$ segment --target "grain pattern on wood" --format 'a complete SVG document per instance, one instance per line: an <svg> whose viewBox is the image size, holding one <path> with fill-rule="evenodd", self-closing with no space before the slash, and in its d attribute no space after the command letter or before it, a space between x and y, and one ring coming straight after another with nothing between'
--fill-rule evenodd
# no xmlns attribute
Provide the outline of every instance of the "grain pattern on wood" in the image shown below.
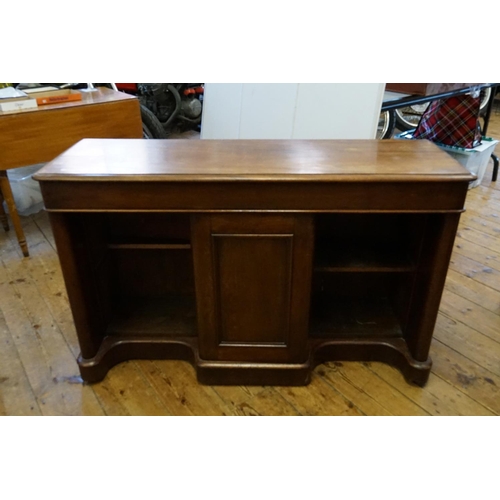
<svg viewBox="0 0 500 500"><path fill-rule="evenodd" d="M408 397L405 391L399 391L377 375L369 368L372 363L334 362L336 363L327 363L331 370L337 371L356 388L375 400L384 408L393 415L399 416L408 415L429 415L429 413Z"/></svg>
<svg viewBox="0 0 500 500"><path fill-rule="evenodd" d="M459 317L450 311L451 317L442 311L439 316L436 325L436 338L469 359L477 363L477 365L487 369L493 373L500 375L500 343L492 339L483 333L461 322Z"/></svg>
<svg viewBox="0 0 500 500"><path fill-rule="evenodd" d="M11 334L11 333L0 309L0 415L22 416L23 415L40 415L41 412L32 389ZM0 301L4 293L8 293L8 290L3 279L0 283Z"/></svg>
<svg viewBox="0 0 500 500"><path fill-rule="evenodd" d="M210 387L197 384L195 371L188 363L180 361L160 361L136 361L138 365L151 385L155 389L164 405L172 415L182 416L197 415L218 416L229 415L233 413L231 409Z"/></svg>
<svg viewBox="0 0 500 500"><path fill-rule="evenodd" d="M349 401L353 403L356 408L366 415L377 416L388 416L392 414L378 402L376 398L369 395L361 388L354 386L337 368L337 363L328 362L321 365L316 369L317 375L322 378L337 392Z"/></svg>
<svg viewBox="0 0 500 500"><path fill-rule="evenodd" d="M20 259L12 239L9 247L1 255L11 293L6 292L2 298L2 308L9 330L16 332L13 339L42 412L46 415L94 415L103 413L91 388L83 385L75 360L32 278L26 268L25 261Z"/></svg>
<svg viewBox="0 0 500 500"><path fill-rule="evenodd" d="M267 387L254 396L247 400L236 405L234 409L235 415L242 416L297 416L301 414L293 404L280 395L278 391L270 387Z"/></svg>
<svg viewBox="0 0 500 500"><path fill-rule="evenodd" d="M0 113L0 164L2 169L7 169L48 162L85 137L99 137L138 138L142 137L142 127L138 100L128 95L107 89L100 89L95 93L83 94L83 100L68 103L44 106L35 109L6 114Z"/></svg>
<svg viewBox="0 0 500 500"><path fill-rule="evenodd" d="M499 292L475 280L471 277L460 273L451 268L449 268L446 284L446 289L473 302L494 313L500 315L500 301L498 300Z"/></svg>
<svg viewBox="0 0 500 500"><path fill-rule="evenodd" d="M117 366L110 371L108 377L102 382L96 384L96 392L101 400L103 400L103 406L107 414L112 415L153 416L167 416L171 414L161 399L154 387L149 383L144 374L138 367L133 360ZM106 394L113 394L110 406L105 402L110 399Z"/></svg>
<svg viewBox="0 0 500 500"><path fill-rule="evenodd" d="M38 108L10 113L0 113L0 197L6 200L18 240L24 256L28 256L29 252L8 179L5 170L52 161L56 156L82 139L88 137L108 137L137 138L142 137L142 128L139 104L137 98L118 92L103 88L91 93L83 93L82 100L38 107ZM0 220L7 230L6 220L0 212Z"/></svg>
<svg viewBox="0 0 500 500"><path fill-rule="evenodd" d="M474 329L478 327L480 322L481 332L493 340L500 343L500 317L478 305L473 303L466 299L457 295L450 291L445 290L441 304L441 311L448 316L452 317Z"/></svg>
<svg viewBox="0 0 500 500"><path fill-rule="evenodd" d="M498 392L500 371L500 354L492 348L498 344L480 333L481 325L477 331L458 321L448 322L447 317L439 315L435 334L436 338L430 350L434 360L433 372L494 412L500 413ZM389 386L361 363L344 362L340 368L333 363L318 366L316 372L322 373L324 368L331 366L332 373L325 372L324 378L365 414L381 414L385 411L392 414L427 414L405 396L404 391L408 386L402 387L400 392ZM47 214L41 213L32 217L35 224L25 224L28 240L35 242L32 259L37 259L36 264L29 267L30 274L36 273L34 278L42 296L55 317L59 317L58 324L67 337L71 337L68 330L60 325L66 321L68 329L72 323L67 301L57 294L61 291L62 276L52 273L59 265L50 243L51 237ZM91 386L106 414L127 415L134 411L123 406L123 397L112 386L102 383ZM222 399L237 411L234 407L255 397L264 388L260 387L219 386L212 388L218 393L217 400ZM255 409L256 403L252 402L243 412L267 414L262 407ZM17 386L15 394L17 398L24 398L24 386ZM5 249L7 234L0 235L0 248ZM193 374L188 383L194 387L198 385ZM462 225L467 223L467 213L462 216ZM185 365L185 363L164 361L165 366L171 363ZM199 414L205 414L208 409L198 408ZM132 371L132 365L126 364L126 372ZM0 300L0 309L5 308L5 303ZM459 272L454 270L451 279ZM354 390L352 396L349 384ZM171 375L175 377L175 367ZM340 376L344 382L340 385ZM448 399L451 408L453 403ZM460 413L457 407L455 414ZM285 414L282 408L279 413Z"/></svg>
<svg viewBox="0 0 500 500"><path fill-rule="evenodd" d="M200 354L203 359L242 361L283 361L300 363L306 361L307 353L305 347L307 342L308 310L312 262L312 218L305 216L249 215L219 215L193 217L193 251L197 292L200 344Z"/></svg>
<svg viewBox="0 0 500 500"><path fill-rule="evenodd" d="M72 311L83 357L91 357L96 354L101 340L104 336L105 330L101 314L103 305L98 296L94 276L90 270L89 257L85 250L85 246L74 237L75 233L83 234L84 227L80 218L68 216L64 214L51 214L51 224L57 245L59 258L62 266L66 289L72 307Z"/></svg>
<svg viewBox="0 0 500 500"><path fill-rule="evenodd" d="M500 414L500 376L482 367L467 357L448 347L441 340L437 340L433 343L432 352L436 361L434 364L434 373L492 412L498 415ZM456 400L449 399L450 406L453 410L453 414L457 414Z"/></svg>
<svg viewBox="0 0 500 500"><path fill-rule="evenodd" d="M481 246L474 242L466 240L459 236L456 240L454 250L454 257L459 255L468 258L472 257L476 262L485 262L486 265L482 265L486 273L490 267L494 270L500 271L500 252Z"/></svg>
<svg viewBox="0 0 500 500"><path fill-rule="evenodd" d="M456 229L471 175L429 142L360 141L206 141L189 148L184 141L83 140L37 173L51 220L82 351L79 363L84 380L96 383L117 362L136 357L189 359L196 366L200 383L243 383L306 384L316 360L338 359L387 361L402 369L409 381L425 384L431 365L428 352ZM362 304L370 276L389 274L375 294L388 300L382 318L355 313L350 320L354 328L329 328L339 315L321 317L320 334L332 336L329 342L309 338L308 333L314 323L309 312L313 260L317 271L350 274L345 284L358 296L347 299ZM186 344L173 310L184 311L175 300L171 308L161 305L166 295L192 292L180 286L193 263L197 329L189 328L192 340ZM322 249L340 246L335 242L348 243L347 252L354 255L359 248L369 248L374 255L360 254L365 265L321 264ZM324 287L331 303L343 304L343 286ZM378 324L367 340L358 325ZM155 314L151 306L156 300L165 314ZM148 331L149 317L159 327ZM328 258L336 260L335 252L327 251ZM138 335L136 340L117 335ZM382 225L372 224L378 217Z"/></svg>
<svg viewBox="0 0 500 500"><path fill-rule="evenodd" d="M415 358L420 361L427 360L433 331L439 307L456 233L460 215L454 214L429 216L426 227L419 260L419 271L416 275L413 290L414 298L409 309L407 337L410 350Z"/></svg>
<svg viewBox="0 0 500 500"><path fill-rule="evenodd" d="M76 145L43 168L36 176L36 180L49 180L80 179L96 182L106 181L112 178L119 180L190 180L193 175L205 179L215 179L272 180L276 177L305 180L332 180L339 181L366 178L373 180L438 179L442 176L452 176L459 180L470 180L470 174L447 154L428 141L411 141L389 140L380 141L318 140L215 140L193 141L175 140L131 141L88 139Z"/></svg>
<svg viewBox="0 0 500 500"><path fill-rule="evenodd" d="M497 236L500 232L500 222L498 219L490 218L486 218L476 211L469 208L471 207L467 207L469 214L467 226L468 227L476 230L490 235Z"/></svg>
<svg viewBox="0 0 500 500"><path fill-rule="evenodd" d="M462 230L459 230L457 234L457 240L463 239L471 242L483 247L488 250L498 253L500 252L500 244L495 236L490 235L483 232L470 227L466 227Z"/></svg>
<svg viewBox="0 0 500 500"><path fill-rule="evenodd" d="M30 259L25 260L23 264L31 277L53 318L75 358L79 355L80 349L65 287L57 253L47 239L46 234L41 232L37 222L43 220L47 222L47 216L45 212L44 217L34 217L26 225L26 233L32 245L32 250Z"/></svg>
<svg viewBox="0 0 500 500"><path fill-rule="evenodd" d="M431 415L494 415L491 411L468 396L461 391L431 372L428 383L423 390L414 387L404 388L404 393L408 397ZM372 363L370 369L388 383L398 390L401 391L406 383L399 373L391 367L380 363Z"/></svg>
<svg viewBox="0 0 500 500"><path fill-rule="evenodd" d="M280 387L275 389L280 395L302 415L346 415L353 416L358 415L363 415L362 411L356 407L352 401L350 401L337 391L333 390L322 378L313 373L311 383L306 387Z"/></svg>
<svg viewBox="0 0 500 500"><path fill-rule="evenodd" d="M45 238L48 243L57 254L56 246L50 222L45 211L38 212L40 213L32 215L32 220L37 227L40 233L41 237Z"/></svg>
<svg viewBox="0 0 500 500"><path fill-rule="evenodd" d="M491 266L487 257L499 253L483 238L480 246L473 238L463 239L461 252L454 251L445 289L470 301L469 307L479 305L473 327L463 323L461 314L452 308L438 317L431 353L434 361L433 374L465 394L479 404L495 413L500 413L498 389L500 373L498 343L482 333L482 311L486 310L497 315L495 297L500 292L495 263ZM372 371L374 363L369 364L370 368L362 363L342 362L317 366L315 373L327 383L329 391L333 387L364 414L375 414L416 415L429 413L414 402L419 392L405 395L410 386L402 383L399 391ZM53 257L53 241L47 215L43 213L31 217L35 224L29 224L30 218L22 218L28 242L34 241L32 257L34 264L26 269L68 343L72 352L76 355L71 330L71 316L65 296L56 296L60 291L61 275L51 274L59 264ZM238 386L213 387L216 400L209 403L210 397L194 411L201 415L211 413L221 400L236 414L286 414L286 407L282 406L283 397L270 388ZM130 391L128 401L107 381L93 385L92 389L105 413L116 415L143 414L148 411L152 414L159 411L157 407L147 406L139 392ZM472 211L461 216L460 231L466 227L469 213L494 223L500 213L499 183L491 183L491 164L481 187L469 190L467 199ZM183 362L161 361L162 366L174 365L171 375L174 379L178 364L192 374L184 378L181 371L184 391L189 391L199 387L191 367ZM141 390L145 387L135 379L137 370L141 380L147 379L142 361L122 365L131 382ZM465 413L462 403L453 397L453 389L447 397L446 385L442 385L447 411L457 414ZM15 330L24 343L29 337L33 327L26 316ZM0 252L17 244L14 234L7 235L0 230ZM20 384L12 394L21 401L30 399L25 394L26 386ZM0 312L11 307L13 295L10 291L7 303L0 299ZM7 376L14 378L17 371L14 365L6 363ZM162 389L154 387L147 381L156 396L161 402ZM12 406L4 406L4 412L16 414ZM302 404L299 397L299 407L312 407L311 401ZM29 322L30 328L22 329L23 321ZM486 267L491 267L492 273L481 271ZM237 408L240 403L248 403L248 407ZM472 230L482 232L474 223ZM175 393L166 393L169 397L176 398ZM140 406L144 403L146 410L141 412ZM340 406L337 411L343 413L344 407ZM8 268L15 262L9 259ZM1 269L0 282L4 279ZM16 249L18 260L21 253ZM484 301L480 300L484 291Z"/></svg>
<svg viewBox="0 0 500 500"><path fill-rule="evenodd" d="M143 181L131 179L136 182L115 182L110 180L98 182L79 181L72 183L71 190L66 189L64 181L42 182L42 191L46 208L50 211L89 212L100 212L113 210L132 213L151 210L179 212L239 212L243 211L271 212L312 212L322 211L359 212L399 212L403 213L424 212L461 212L467 188L465 183L418 182L414 183L393 180L373 182L367 180L326 183L312 180L306 183L308 195L304 197L304 187L301 183L276 177L270 180L242 182L238 180L217 182L192 181L174 182Z"/></svg>
<svg viewBox="0 0 500 500"><path fill-rule="evenodd" d="M450 268L482 284L487 286L496 291L500 292L500 283L499 281L500 271L490 267L490 260L479 257L475 254L469 254L467 256L456 253L452 258L450 264Z"/></svg>
<svg viewBox="0 0 500 500"><path fill-rule="evenodd" d="M240 386L234 385L232 386L212 386L213 389L220 398L227 404L233 407L242 403L254 397L263 390L263 386Z"/></svg>

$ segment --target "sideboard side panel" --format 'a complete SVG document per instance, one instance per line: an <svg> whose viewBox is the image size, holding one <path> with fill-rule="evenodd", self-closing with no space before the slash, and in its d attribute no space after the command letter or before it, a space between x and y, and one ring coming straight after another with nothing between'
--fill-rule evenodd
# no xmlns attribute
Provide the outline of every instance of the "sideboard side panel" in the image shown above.
<svg viewBox="0 0 500 500"><path fill-rule="evenodd" d="M86 239L86 233L85 222L80 214L50 213L49 215L69 300L83 358L90 358L96 355L105 333L105 325L103 305L98 289L98 285L96 281Z"/></svg>
<svg viewBox="0 0 500 500"><path fill-rule="evenodd" d="M428 217L427 226L424 233L424 238L415 281L406 335L407 343L414 358L419 361L426 361L428 357L434 329L446 278L460 217L456 212L448 214L434 214Z"/></svg>

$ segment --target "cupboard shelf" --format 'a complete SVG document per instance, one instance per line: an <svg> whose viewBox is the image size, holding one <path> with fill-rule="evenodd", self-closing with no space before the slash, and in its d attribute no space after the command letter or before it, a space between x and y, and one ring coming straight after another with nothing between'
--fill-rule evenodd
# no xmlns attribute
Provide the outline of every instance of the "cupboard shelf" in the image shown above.
<svg viewBox="0 0 500 500"><path fill-rule="evenodd" d="M354 298L340 298L336 295L326 293L313 297L311 308L309 336L315 338L367 338L382 337L387 338L402 337L403 333L398 319L387 297L375 298L358 297Z"/></svg>
<svg viewBox="0 0 500 500"><path fill-rule="evenodd" d="M181 241L159 242L137 241L118 241L116 242L111 242L107 244L107 248L114 250L121 249L159 250L191 250L191 245L189 242Z"/></svg>
<svg viewBox="0 0 500 500"><path fill-rule="evenodd" d="M416 267L414 263L406 253L390 248L364 248L360 247L346 248L327 247L319 250L314 266L314 272L321 273L350 272L391 272L398 273L413 272Z"/></svg>
<svg viewBox="0 0 500 500"><path fill-rule="evenodd" d="M162 297L132 297L116 298L113 305L113 310L107 331L107 335L131 336L136 335L181 336L196 336L196 304L194 295L185 295L169 294Z"/></svg>

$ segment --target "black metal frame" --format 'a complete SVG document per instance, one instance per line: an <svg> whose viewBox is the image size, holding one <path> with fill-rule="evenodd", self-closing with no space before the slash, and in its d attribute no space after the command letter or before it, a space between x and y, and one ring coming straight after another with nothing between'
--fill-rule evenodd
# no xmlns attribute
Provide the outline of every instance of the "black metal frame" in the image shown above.
<svg viewBox="0 0 500 500"><path fill-rule="evenodd" d="M413 95L404 97L400 99L389 100L382 103L381 111L392 110L417 104L422 104L436 100L466 94L476 89L482 90L480 89L491 87L492 89L492 95L484 117L484 124L482 128L482 134L486 135L493 106L494 97L497 89L500 83L491 83L480 85L431 95L421 96ZM493 154L491 156L494 163L492 181L494 182L497 180L499 167L499 160L497 156Z"/></svg>

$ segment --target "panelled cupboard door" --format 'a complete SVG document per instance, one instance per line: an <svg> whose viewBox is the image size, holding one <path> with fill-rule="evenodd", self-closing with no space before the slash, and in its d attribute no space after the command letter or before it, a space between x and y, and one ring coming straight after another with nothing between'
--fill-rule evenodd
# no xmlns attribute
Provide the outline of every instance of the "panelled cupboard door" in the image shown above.
<svg viewBox="0 0 500 500"><path fill-rule="evenodd" d="M199 349L201 358L208 360L296 363L304 362L308 358L307 341L313 250L313 220L309 215L230 214L192 215L192 240L198 317Z"/></svg>

